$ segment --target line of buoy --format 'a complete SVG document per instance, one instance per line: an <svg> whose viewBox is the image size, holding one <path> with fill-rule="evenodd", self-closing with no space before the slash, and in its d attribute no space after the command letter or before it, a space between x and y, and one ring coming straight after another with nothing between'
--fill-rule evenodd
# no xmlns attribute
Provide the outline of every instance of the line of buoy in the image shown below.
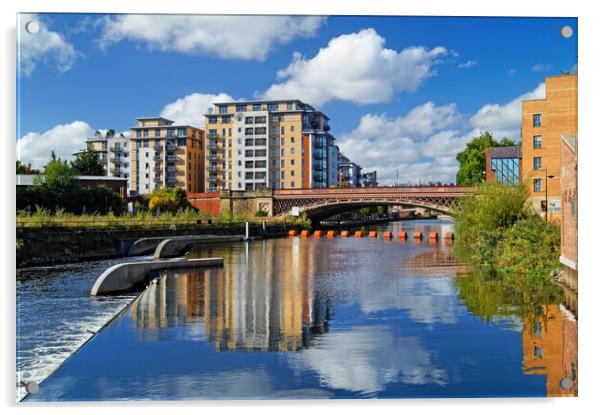
<svg viewBox="0 0 602 415"><path fill-rule="evenodd" d="M401 231L398 236L400 238L398 239L406 240L408 236L406 231Z"/></svg>
<svg viewBox="0 0 602 415"><path fill-rule="evenodd" d="M429 243L436 243L439 239L439 233L435 231L428 232L428 239ZM455 238L454 232L447 232L444 239L446 243L452 243ZM413 235L413 239L420 242L424 236L422 231L414 231ZM399 240L408 240L408 233L405 231L400 231L398 235ZM392 239L394 234L390 231L386 231L381 235L386 239ZM313 234L315 238L321 238L324 234L322 230L316 230ZM354 231L354 236L358 238L364 237L364 231L360 230ZM330 230L325 234L329 238L336 238L336 231ZM372 238L378 238L378 231L369 231L368 236ZM297 230L288 230L288 237L293 237L297 236ZM345 230L340 233L340 237L348 237L351 235L350 231ZM310 236L310 230L303 230L300 234L301 237L306 237Z"/></svg>
<svg viewBox="0 0 602 415"><path fill-rule="evenodd" d="M308 230L304 230L301 232L301 236L303 237L307 237L309 236L309 232Z"/></svg>
<svg viewBox="0 0 602 415"><path fill-rule="evenodd" d="M327 232L327 236L328 238L332 238L336 237L336 232L332 230L331 230Z"/></svg>
<svg viewBox="0 0 602 415"><path fill-rule="evenodd" d="M383 234L383 238L388 239L392 239L393 235L392 232L388 231L385 231Z"/></svg>
<svg viewBox="0 0 602 415"><path fill-rule="evenodd" d="M297 235L297 231L295 230L289 230L288 235L289 237L293 237Z"/></svg>
<svg viewBox="0 0 602 415"><path fill-rule="evenodd" d="M361 231L356 231L355 233L355 237L359 237L360 238L364 236L364 235L363 231L359 230Z"/></svg>
<svg viewBox="0 0 602 415"><path fill-rule="evenodd" d="M414 240L415 239L419 239L420 241L423 237L423 233L420 231L415 231L413 235Z"/></svg>
<svg viewBox="0 0 602 415"><path fill-rule="evenodd" d="M349 237L349 233L350 235L349 231L342 231L341 233L341 237Z"/></svg>
<svg viewBox="0 0 602 415"><path fill-rule="evenodd" d="M322 231L320 230L316 230L314 233L314 237L317 238L323 237L322 236Z"/></svg>
<svg viewBox="0 0 602 415"><path fill-rule="evenodd" d="M370 231L369 233L369 237L376 238L378 237L378 233L375 231Z"/></svg>

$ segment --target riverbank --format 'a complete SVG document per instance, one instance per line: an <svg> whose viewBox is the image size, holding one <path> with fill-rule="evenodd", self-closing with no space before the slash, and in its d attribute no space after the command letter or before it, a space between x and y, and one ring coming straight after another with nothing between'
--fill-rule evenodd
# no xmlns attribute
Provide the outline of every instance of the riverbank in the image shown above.
<svg viewBox="0 0 602 415"><path fill-rule="evenodd" d="M155 227L138 227L99 229L75 227L56 227L34 228L17 227L16 233L18 244L16 252L17 268L40 266L44 266L113 258L118 258L127 256L129 249L135 241L141 238L210 235L220 236L235 235L244 235L246 226L244 222L236 223L216 225L203 223L179 225L173 224L167 227L162 225ZM289 230L293 229L300 231L302 226L283 222L273 223L255 223L249 223L249 236L256 238L264 237L268 238L286 236Z"/></svg>

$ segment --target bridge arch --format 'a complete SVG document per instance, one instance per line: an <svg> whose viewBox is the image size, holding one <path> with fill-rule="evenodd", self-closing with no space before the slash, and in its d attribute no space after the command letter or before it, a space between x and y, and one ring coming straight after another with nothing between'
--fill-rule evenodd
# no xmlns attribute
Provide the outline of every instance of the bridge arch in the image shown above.
<svg viewBox="0 0 602 415"><path fill-rule="evenodd" d="M299 207L299 213L304 213L313 221L319 221L347 211L368 207L385 206L397 206L415 208L424 208L441 214L450 215L452 208L424 201L419 201L408 199L395 199L381 200L349 200L348 201L324 200L311 204L306 205Z"/></svg>

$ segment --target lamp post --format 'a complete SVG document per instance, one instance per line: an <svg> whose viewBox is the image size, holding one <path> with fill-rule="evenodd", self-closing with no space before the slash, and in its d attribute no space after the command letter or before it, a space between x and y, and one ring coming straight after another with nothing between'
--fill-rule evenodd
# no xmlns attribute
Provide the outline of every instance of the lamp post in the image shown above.
<svg viewBox="0 0 602 415"><path fill-rule="evenodd" d="M545 174L545 217L546 223L548 220L548 209L549 211L548 202L548 184L547 180L550 179L557 177L553 175L548 175L547 171L547 167L545 170L544 168Z"/></svg>

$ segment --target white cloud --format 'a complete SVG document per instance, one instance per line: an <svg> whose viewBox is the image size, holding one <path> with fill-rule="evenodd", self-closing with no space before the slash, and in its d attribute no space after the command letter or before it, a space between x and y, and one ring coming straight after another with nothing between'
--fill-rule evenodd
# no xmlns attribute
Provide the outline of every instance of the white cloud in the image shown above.
<svg viewBox="0 0 602 415"><path fill-rule="evenodd" d="M468 60L468 61L458 64L458 68L465 69L471 68L472 67L476 65L477 61L473 60Z"/></svg>
<svg viewBox="0 0 602 415"><path fill-rule="evenodd" d="M74 47L69 43L57 32L50 31L47 25L38 15L32 14L19 14L19 23L18 58L21 73L26 76L30 76L38 64L42 64L55 65L60 72L65 72L71 69L76 60L80 54L76 51ZM36 33L28 33L25 28L27 23L31 21L36 21L39 25L39 31Z"/></svg>
<svg viewBox="0 0 602 415"><path fill-rule="evenodd" d="M160 116L170 119L180 124L195 126L200 128L204 126L204 115L214 102L218 102L235 101L230 95L223 92L215 95L211 94L195 93L190 94L173 102L166 104L161 111Z"/></svg>
<svg viewBox="0 0 602 415"><path fill-rule="evenodd" d="M536 64L530 69L534 72L547 72L551 71L553 67L551 64L543 63L539 63L537 64Z"/></svg>
<svg viewBox="0 0 602 415"><path fill-rule="evenodd" d="M331 388L364 393L373 393L384 390L389 383L400 382L412 385L421 385L432 384L442 386L448 383L448 376L445 370L434 365L432 353L424 349L417 337L396 337L389 326L380 326L361 326L348 331L338 331L329 333L316 339L316 343L312 347L290 355L290 359L294 365L304 369L310 368L317 373L321 382Z"/></svg>
<svg viewBox="0 0 602 415"><path fill-rule="evenodd" d="M17 159L24 163L31 163L33 167L40 168L47 164L50 159L51 151L54 150L57 157L68 160L72 158L72 153L85 147L85 139L93 135L94 131L87 123L80 121L75 121L69 124L58 125L43 133L31 132L26 134L17 141Z"/></svg>
<svg viewBox="0 0 602 415"><path fill-rule="evenodd" d="M466 122L453 103L443 106L437 106L431 101L411 109L407 114L391 118L385 114L367 114L362 117L357 128L350 133L344 134L337 140L340 149L343 153L362 166L366 171L377 170L380 184L392 184L399 172L400 183L418 182L418 180L453 181L457 167L455 160L451 164L438 162L435 158L450 152L457 152L465 145L467 138L458 131L465 126Z"/></svg>
<svg viewBox="0 0 602 415"><path fill-rule="evenodd" d="M223 58L232 58L248 60L264 60L269 52L278 44L286 44L298 37L312 37L327 18L315 16L300 17L290 16L197 16L175 15L135 15L131 14L104 18L102 34L99 43L103 48L126 39L143 43L148 49L182 53L190 55L213 55Z"/></svg>
<svg viewBox="0 0 602 415"><path fill-rule="evenodd" d="M470 119L470 123L473 127L482 131L490 131L497 137L507 137L518 141L520 138L520 131L522 112L522 101L529 99L540 99L545 98L545 83L541 83L533 90L513 99L505 104L487 104L480 108L474 116Z"/></svg>
<svg viewBox="0 0 602 415"><path fill-rule="evenodd" d="M396 93L415 91L425 79L434 74L433 66L438 63L437 58L446 54L447 50L443 47L436 47L430 50L423 47L410 47L397 51L383 47L386 40L371 28L355 33L347 34L334 38L312 58L306 58L296 52L288 67L278 72L278 79L283 82L274 84L264 92L256 95L268 99L286 99L297 98L317 106L334 99L349 101L361 104L377 103L390 101Z"/></svg>
<svg viewBox="0 0 602 415"><path fill-rule="evenodd" d="M512 76L516 74L517 73L516 69L512 68L513 69L510 69L507 73L508 76Z"/></svg>
<svg viewBox="0 0 602 415"><path fill-rule="evenodd" d="M528 99L539 99L545 97L545 84L541 83L533 90L519 96L503 104L494 103L483 105L473 116L466 116L459 113L454 103L440 106L430 102L420 105L402 115L392 116L385 114L365 114L352 132L341 134L337 140L340 150L352 160L362 166L365 171L377 170L379 183L383 185L393 184L399 177L399 183L453 182L459 166L455 158L456 154L464 149L467 142L485 131L489 131L498 139L506 137L519 142L522 111L522 101Z"/></svg>

